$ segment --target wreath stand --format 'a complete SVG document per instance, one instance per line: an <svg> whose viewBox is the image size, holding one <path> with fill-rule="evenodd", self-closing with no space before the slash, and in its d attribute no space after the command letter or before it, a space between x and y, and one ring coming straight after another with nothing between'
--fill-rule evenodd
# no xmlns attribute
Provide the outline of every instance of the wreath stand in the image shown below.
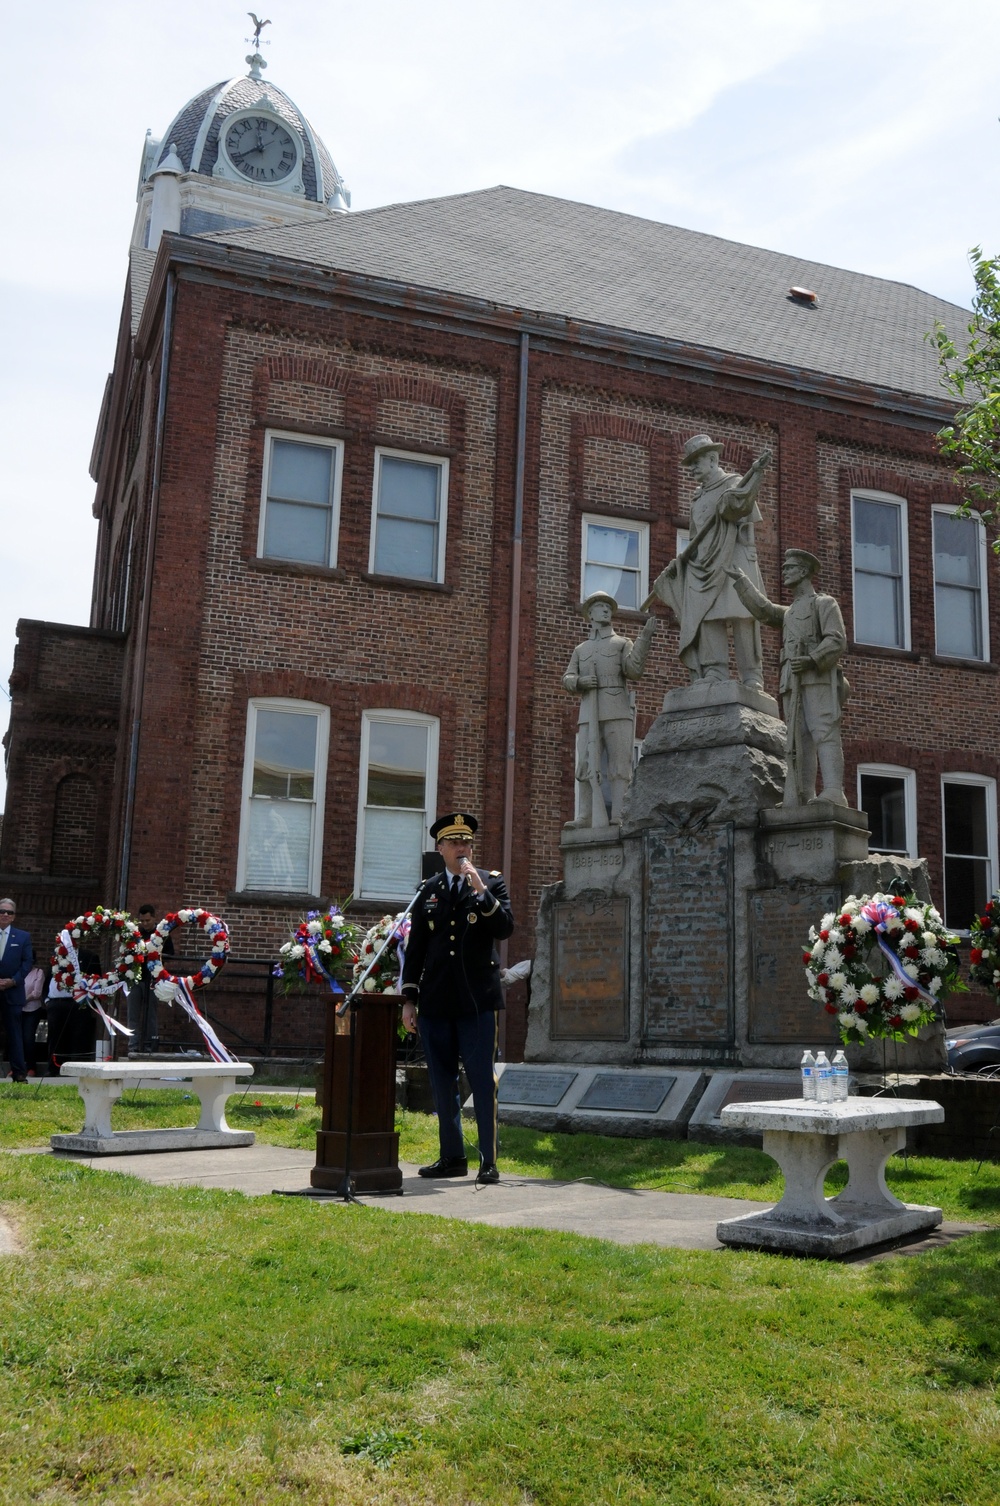
<svg viewBox="0 0 1000 1506"><path fill-rule="evenodd" d="M364 993L364 982L395 938L393 930L340 1006L331 999L328 1004L321 1129L317 1132L317 1160L309 1178L312 1187L352 1202L358 1192L402 1194L402 1174L398 1160L399 1135L395 1130L395 1086L396 1030L399 994ZM400 923L409 915L424 885L420 886L399 918Z"/></svg>

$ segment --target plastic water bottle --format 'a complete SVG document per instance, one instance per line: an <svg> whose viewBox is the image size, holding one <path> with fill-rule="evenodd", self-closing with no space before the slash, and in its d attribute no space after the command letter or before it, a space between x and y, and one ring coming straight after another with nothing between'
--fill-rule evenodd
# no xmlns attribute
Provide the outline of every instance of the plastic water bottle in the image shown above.
<svg viewBox="0 0 1000 1506"><path fill-rule="evenodd" d="M843 1050L837 1050L832 1065L833 1089L832 1098L836 1101L846 1101L849 1095L849 1067Z"/></svg>
<svg viewBox="0 0 1000 1506"><path fill-rule="evenodd" d="M816 1076L816 1100L822 1102L831 1102L833 1095L833 1081L832 1068L825 1051L821 1050L817 1053L815 1070Z"/></svg>
<svg viewBox="0 0 1000 1506"><path fill-rule="evenodd" d="M816 1061L811 1051L807 1049L803 1054L801 1063L802 1085L802 1093L803 1099L810 1100L816 1098L816 1077L815 1073Z"/></svg>

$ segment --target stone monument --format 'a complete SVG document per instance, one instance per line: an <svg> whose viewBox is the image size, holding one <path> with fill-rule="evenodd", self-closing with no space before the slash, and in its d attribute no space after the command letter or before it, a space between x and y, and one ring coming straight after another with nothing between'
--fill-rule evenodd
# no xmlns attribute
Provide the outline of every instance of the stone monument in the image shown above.
<svg viewBox="0 0 1000 1506"><path fill-rule="evenodd" d="M692 502L690 543L657 580L649 599L666 601L681 623L680 654L693 683L668 693L619 808L608 825L571 823L562 834L564 880L544 889L539 914L525 1062L675 1069L795 1069L804 1048L837 1043L836 1023L808 999L800 949L811 924L851 893L870 892L901 880L929 899L925 863L869 854L867 817L846 804L839 716L847 691L839 665L846 643L839 606L812 586L820 562L806 551L788 551L782 573L793 598L786 608L767 599L757 566L753 532L767 451L742 478L719 468L719 446L703 434L686 443L682 458L700 484ZM782 628L781 692L787 725L763 687L758 620ZM943 1065L942 1031L899 1052L906 1068ZM880 1068L881 1052L875 1046L850 1050L853 1067ZM563 685L584 693L576 655ZM731 634L738 679L728 670ZM823 790L814 791L818 765Z"/></svg>

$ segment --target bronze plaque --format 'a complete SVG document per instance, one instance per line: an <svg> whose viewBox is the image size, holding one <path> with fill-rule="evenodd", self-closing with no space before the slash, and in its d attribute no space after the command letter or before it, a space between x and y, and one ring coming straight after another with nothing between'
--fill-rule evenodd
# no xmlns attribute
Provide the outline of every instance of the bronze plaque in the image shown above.
<svg viewBox="0 0 1000 1506"><path fill-rule="evenodd" d="M653 1114L658 1112L676 1081L676 1076L643 1074L638 1076L621 1073L598 1073L594 1078L576 1106L579 1109Z"/></svg>
<svg viewBox="0 0 1000 1506"><path fill-rule="evenodd" d="M645 959L645 1030L647 1039L674 1044L729 1044L734 1034L733 882L733 827L728 823L687 834L653 829L647 833L645 855L646 918Z"/></svg>
<svg viewBox="0 0 1000 1506"><path fill-rule="evenodd" d="M759 891L749 896L749 1039L752 1044L826 1045L839 1039L836 1017L826 1013L821 1005L808 997L806 976L802 960L810 926L816 924L824 913L840 909L841 895L837 886L795 885Z"/></svg>
<svg viewBox="0 0 1000 1506"><path fill-rule="evenodd" d="M554 905L553 985L551 1039L628 1040L628 959L629 955L628 902L626 898L579 898Z"/></svg>

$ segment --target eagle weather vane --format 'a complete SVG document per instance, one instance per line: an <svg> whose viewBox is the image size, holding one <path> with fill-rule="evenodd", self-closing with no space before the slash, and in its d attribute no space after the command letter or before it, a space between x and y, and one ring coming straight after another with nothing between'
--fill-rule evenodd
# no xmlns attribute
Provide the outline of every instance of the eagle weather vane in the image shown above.
<svg viewBox="0 0 1000 1506"><path fill-rule="evenodd" d="M261 34L264 28L272 23L269 19L260 20L253 12L247 12L248 15L254 24L255 30L253 40L253 46L258 49L261 44Z"/></svg>

